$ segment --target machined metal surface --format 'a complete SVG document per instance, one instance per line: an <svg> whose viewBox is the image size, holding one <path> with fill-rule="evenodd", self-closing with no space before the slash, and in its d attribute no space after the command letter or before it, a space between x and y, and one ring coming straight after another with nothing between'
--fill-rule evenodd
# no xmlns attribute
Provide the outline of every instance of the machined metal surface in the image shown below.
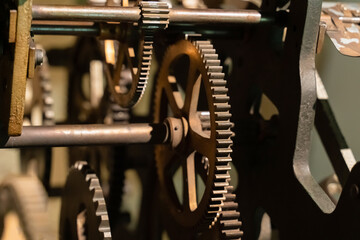
<svg viewBox="0 0 360 240"><path fill-rule="evenodd" d="M52 20L75 21L112 22L138 22L140 19L140 9L137 7L112 7L110 8L106 7L84 6L67 6L45 5L34 5L32 9L33 19L36 20ZM207 23L212 24L216 23L221 24L228 23L232 24L251 23L259 23L261 20L261 14L255 10L229 10L207 9L170 9L169 14L169 21L172 23L187 23L200 24Z"/></svg>
<svg viewBox="0 0 360 240"><path fill-rule="evenodd" d="M2 142L2 147L9 148L29 147L50 146L73 146L96 145L136 144L145 143L163 143L167 141L167 127L163 124L133 124L95 125L97 124L92 125L66 125L48 126L44 127L40 126L30 126L24 127L22 135L18 137L10 137Z"/></svg>

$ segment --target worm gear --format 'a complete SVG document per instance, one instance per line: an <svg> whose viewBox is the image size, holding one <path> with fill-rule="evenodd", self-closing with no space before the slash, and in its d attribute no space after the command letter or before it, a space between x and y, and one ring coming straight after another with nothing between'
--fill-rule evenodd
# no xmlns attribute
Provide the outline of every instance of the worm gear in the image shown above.
<svg viewBox="0 0 360 240"><path fill-rule="evenodd" d="M60 239L73 240L79 239L96 240L102 239L107 240L112 239L111 234L108 215L106 205L101 186L97 177L85 161L78 161L70 170L63 193L60 220Z"/></svg>
<svg viewBox="0 0 360 240"><path fill-rule="evenodd" d="M16 223L12 217L17 216L20 225L13 229L15 232L19 226L21 230L19 234L23 236L23 239L30 240L49 239L55 239L55 235L49 225L49 221L47 213L47 194L41 183L36 177L32 176L20 175L22 176L9 176L0 184L0 237L5 237L7 229L11 229L10 225Z"/></svg>
<svg viewBox="0 0 360 240"><path fill-rule="evenodd" d="M114 52L117 51L117 58L115 62L115 56L114 54L112 63L105 63L105 72L114 100L121 106L126 108L134 106L141 98L145 90L149 76L152 56L153 42L153 38L154 34L157 30L166 28L169 22L168 20L169 8L167 3L159 2L140 2L139 6L141 10L141 17L140 24L142 31L137 42L139 46L129 46L127 37L128 33L126 32L131 28L127 25L121 25L122 32L117 45L115 41L104 40L104 54L106 58ZM130 89L122 88L120 83L122 71L131 71L132 80ZM109 54L108 49L112 49ZM136 50L137 50L137 54L135 55Z"/></svg>
<svg viewBox="0 0 360 240"><path fill-rule="evenodd" d="M224 203L230 178L229 174L231 158L232 133L231 129L233 125L230 121L230 108L226 85L218 57L210 41L193 41L181 40L168 48L163 59L158 78L155 102L155 115L154 119L156 123L161 122L167 117L182 119L186 130L181 143L175 148L169 145L160 145L155 147L155 155L161 189L161 196L165 206L166 216L165 224L170 237L188 239L192 238L202 231L214 225ZM174 173L181 167L183 172L183 189L182 194L177 194L173 180ZM209 112L210 120L209 130L205 131L199 115L202 112ZM198 188L200 180L204 181L205 187L202 196L198 196L199 192ZM206 161L207 168L203 167Z"/></svg>

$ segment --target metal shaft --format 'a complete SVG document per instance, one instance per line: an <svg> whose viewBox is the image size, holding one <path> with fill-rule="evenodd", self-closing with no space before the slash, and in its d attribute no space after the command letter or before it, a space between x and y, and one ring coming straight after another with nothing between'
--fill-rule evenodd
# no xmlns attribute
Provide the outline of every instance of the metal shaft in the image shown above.
<svg viewBox="0 0 360 240"><path fill-rule="evenodd" d="M101 31L98 25L88 26L81 26L61 25L36 25L32 24L31 30L34 34L41 35L66 35L87 36L99 36Z"/></svg>
<svg viewBox="0 0 360 240"><path fill-rule="evenodd" d="M166 124L129 124L105 125L95 124L93 125L70 125L44 126L31 126L23 127L22 135L18 137L8 137L10 138L0 140L0 148L19 148L23 147L68 146L106 145L131 144L151 143L156 144L164 143L168 141L168 129Z"/></svg>
<svg viewBox="0 0 360 240"><path fill-rule="evenodd" d="M70 6L48 5L33 5L32 10L33 20L44 20L67 21L79 21L102 22L138 22L140 18L140 9L137 7L106 7L84 6ZM234 10L212 9L170 9L169 18L170 23L216 24L214 23L221 24L227 23L231 24L250 23L258 23L262 20L259 12L255 10Z"/></svg>

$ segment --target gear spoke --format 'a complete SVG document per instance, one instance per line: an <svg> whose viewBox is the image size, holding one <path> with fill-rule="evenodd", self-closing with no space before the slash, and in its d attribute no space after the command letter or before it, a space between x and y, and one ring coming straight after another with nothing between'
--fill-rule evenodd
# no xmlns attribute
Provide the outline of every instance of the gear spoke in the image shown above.
<svg viewBox="0 0 360 240"><path fill-rule="evenodd" d="M215 153L212 151L215 147L213 139L208 138L201 135L196 132L190 128L189 130L189 134L191 146L193 149L202 155L206 157L210 157L210 156Z"/></svg>
<svg viewBox="0 0 360 240"><path fill-rule="evenodd" d="M122 64L116 64L118 63L122 63L124 60L124 54L121 54L126 51L127 47L127 44L120 43L118 47L119 48L118 52L119 51L116 61L115 65L115 69L114 73L112 77L113 82L115 85L116 87L119 83L120 77L121 77L121 73L123 66ZM113 44L115 43L114 41Z"/></svg>
<svg viewBox="0 0 360 240"><path fill-rule="evenodd" d="M187 82L187 87L186 91L184 107L184 111L189 115L191 114L189 113L195 113L197 110L197 108L199 97L201 85L202 77L199 73L196 66L194 62L194 60L190 59L190 64L188 77Z"/></svg>
<svg viewBox="0 0 360 240"><path fill-rule="evenodd" d="M196 179L195 158L195 152L193 152L187 157L185 161L182 162L183 176L183 202L184 210L187 211L194 211L197 207L197 198Z"/></svg>
<svg viewBox="0 0 360 240"><path fill-rule="evenodd" d="M168 101L169 106L175 118L182 115L179 107L180 106L178 105L182 103L182 99L180 95L179 97L179 94L174 94L173 89L170 84L166 84L164 90L165 88L166 96L166 97ZM175 83L176 85L176 82Z"/></svg>

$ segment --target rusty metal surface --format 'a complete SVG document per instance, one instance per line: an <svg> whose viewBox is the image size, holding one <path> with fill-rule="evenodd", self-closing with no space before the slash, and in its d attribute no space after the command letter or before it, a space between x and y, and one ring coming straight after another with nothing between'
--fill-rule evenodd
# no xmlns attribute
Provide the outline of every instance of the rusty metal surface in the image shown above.
<svg viewBox="0 0 360 240"><path fill-rule="evenodd" d="M342 54L347 56L360 57L360 28L357 21L359 17L360 4L332 3L324 3L322 11L321 21L326 24L326 32L329 37L338 51Z"/></svg>
<svg viewBox="0 0 360 240"><path fill-rule="evenodd" d="M5 7L2 11L5 11L4 17L8 16L10 10L17 10L16 33L15 43L5 44L1 59L1 68L4 72L1 77L1 82L3 87L1 90L1 99L4 106L1 110L1 128L2 134L13 136L20 135L22 129L24 108L26 81L28 69L28 57L30 38L30 31L32 15L31 7L32 5L32 0L28 0L26 1L20 1L15 4L11 3L7 5L3 3ZM10 35L13 34L13 27L11 24ZM7 40L14 40L10 36ZM11 17L12 24L14 20Z"/></svg>

